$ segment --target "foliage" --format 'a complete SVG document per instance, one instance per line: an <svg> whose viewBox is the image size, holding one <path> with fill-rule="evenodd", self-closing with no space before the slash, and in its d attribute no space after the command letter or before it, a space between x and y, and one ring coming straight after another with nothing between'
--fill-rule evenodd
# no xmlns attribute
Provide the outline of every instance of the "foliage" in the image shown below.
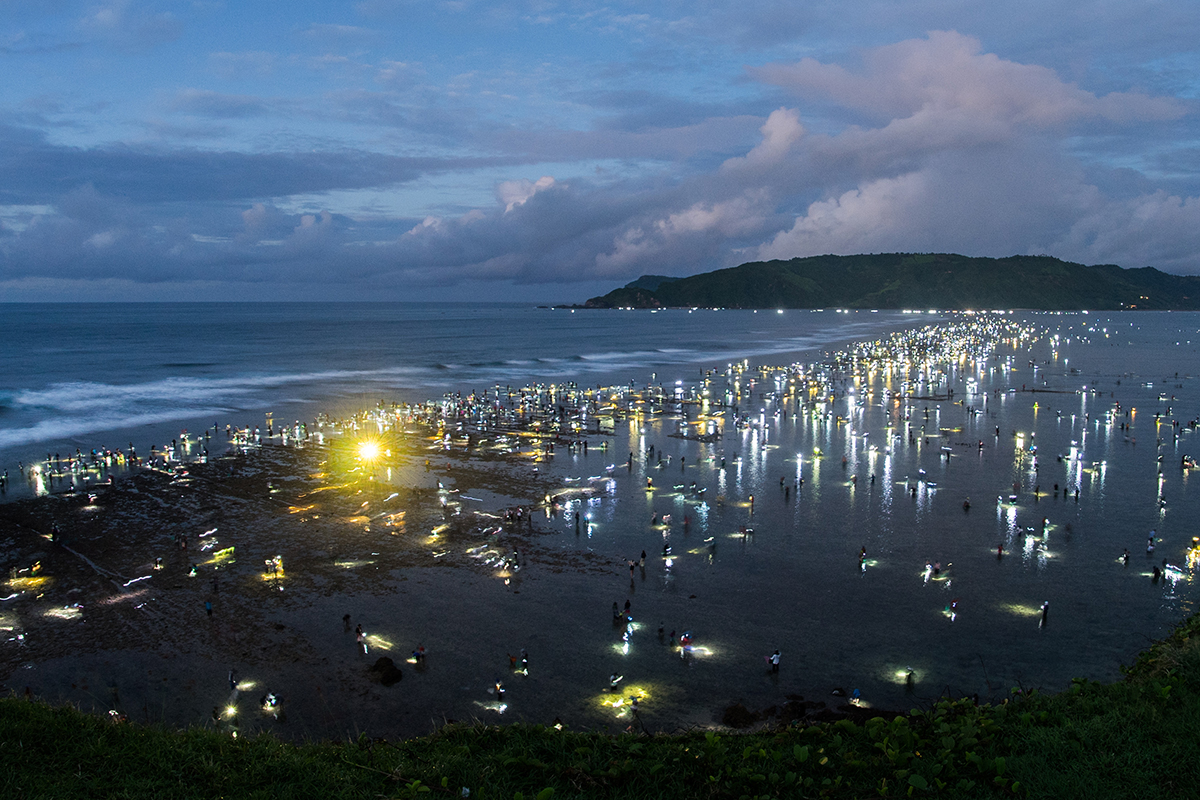
<svg viewBox="0 0 1200 800"><path fill-rule="evenodd" d="M605 308L632 306L646 308L671 307L782 308L986 309L1111 310L1128 308L1151 309L1200 309L1200 277L1171 275L1151 268L1125 269L1112 265L1087 266L1044 256L1014 256L1000 259L967 257L955 254L915 254L893 253L845 256L817 256L786 261L755 262L666 282L638 280L605 296L587 300L586 307Z"/></svg>

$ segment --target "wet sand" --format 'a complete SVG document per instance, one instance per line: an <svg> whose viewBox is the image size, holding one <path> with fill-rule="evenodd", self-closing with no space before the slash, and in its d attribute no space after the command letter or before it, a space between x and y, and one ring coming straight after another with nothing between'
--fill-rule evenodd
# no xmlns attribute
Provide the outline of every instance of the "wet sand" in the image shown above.
<svg viewBox="0 0 1200 800"><path fill-rule="evenodd" d="M374 634L383 622L372 611L377 599L414 583L434 597L461 597L478 575L492 570L464 554L466 540L499 541L550 572L614 570L612 560L542 552L536 529L509 527L499 537L479 535L497 519L466 512L444 519L436 481L467 480L477 491L505 497L535 495L536 481L517 481L502 460L476 459L477 464L433 454L429 470L412 457L406 490L355 479L332 487L321 471L337 448L269 445L187 465L183 478L155 470L141 471L87 493L68 493L0 505L0 553L5 564L40 565L36 575L26 570L8 583L14 596L0 606L7 644L0 653L0 673L8 690L67 701L104 713L111 709L137 720L182 724L208 722L230 728L228 670L235 669L241 691L237 724L242 730L274 726L281 735L321 738L368 730L392 735L428 731L439 719L395 703L396 695L412 696L412 677L403 685L384 687L372 682L368 668L380 654L392 657L406 673L415 674L407 659L419 637L387 643ZM270 690L284 697L284 725L256 709L256 700ZM367 654L362 654L342 618L345 612L368 629ZM435 654L450 636L430 628L422 640ZM286 552L282 575L268 570L265 561ZM440 528L436 551L430 548L428 530ZM59 543L50 541L53 527L64 532ZM421 614L433 620L439 613L432 607ZM186 535L186 551L175 539Z"/></svg>
<svg viewBox="0 0 1200 800"><path fill-rule="evenodd" d="M690 659L659 636L660 657L677 663L679 686L632 681L608 691L609 664L581 642L620 637L622 629L596 594L636 595L626 557L589 547L568 542L573 516L564 505L604 496L607 489L567 482L522 438L501 433L468 446L462 438L449 445L430 428L391 438L398 451L368 479L347 435L324 444L240 446L205 463L186 463L167 469L136 469L84 492L68 490L0 505L0 558L12 567L0 616L6 646L0 652L1 686L12 693L70 703L92 712L175 726L202 725L242 734L265 730L290 739L417 735L453 720L554 722L620 731L636 723L625 707L627 693L654 694L655 708L643 710L637 724L660 731L819 713L828 705L774 688L775 709L726 712L740 697L736 690L717 694L701 684L711 703L687 704ZM373 668L382 656L401 669L401 681L386 686ZM690 615L694 596L667 601L678 619ZM559 445L581 453L585 435L560 440ZM429 653L421 664L411 654L420 645ZM533 656L527 671L519 659L526 647ZM278 696L277 707L261 703L268 692ZM497 680L506 688L502 700L493 691ZM282 554L282 572L267 562Z"/></svg>

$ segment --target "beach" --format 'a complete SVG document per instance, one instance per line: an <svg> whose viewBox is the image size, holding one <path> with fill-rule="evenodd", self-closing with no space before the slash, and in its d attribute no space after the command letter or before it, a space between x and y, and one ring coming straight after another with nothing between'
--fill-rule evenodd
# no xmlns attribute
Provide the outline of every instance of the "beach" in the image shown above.
<svg viewBox="0 0 1200 800"><path fill-rule="evenodd" d="M869 708L908 708L946 694L996 699L1016 685L1061 688L1077 675L1101 679L1194 608L1191 520L1198 501L1184 461L1199 411L1190 373L1163 372L1189 356L1104 353L1097 345L1105 331L992 319L953 321L909 340L880 338L806 362L715 367L678 383L649 379L605 386L540 383L506 385L415 404L390 400L280 428L216 426L150 467L101 469L47 481L46 495L0 505L0 529L10 574L0 615L5 641L0 677L5 688L143 721L310 738L415 735L454 720L555 722L586 728L671 730L728 723L727 708L744 705L758 721ZM403 676L389 686L374 665L389 657Z"/></svg>

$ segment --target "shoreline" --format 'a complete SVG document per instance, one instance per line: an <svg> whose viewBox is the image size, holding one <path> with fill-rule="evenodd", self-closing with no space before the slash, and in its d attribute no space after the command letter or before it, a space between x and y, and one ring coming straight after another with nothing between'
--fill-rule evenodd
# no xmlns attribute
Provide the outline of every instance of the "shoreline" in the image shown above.
<svg viewBox="0 0 1200 800"><path fill-rule="evenodd" d="M76 485L77 476L70 477L73 484L34 498L12 498L0 505L0 529L15 527L41 539L46 549L23 548L26 562L44 561L42 572L56 574L56 584L76 583L74 587L59 586L60 593L47 592L43 600L54 600L55 607L42 610L43 615L61 612L66 622L78 617L69 610L80 605L87 609L88 634L83 638L54 636L55 646L33 647L34 633L22 634L21 664L10 655L0 663L5 677L0 685L15 693L41 694L22 681L21 670L31 659L39 663L39 676L46 691L76 705L91 703L94 712L105 713L125 705L118 683L124 681L138 682L135 673L141 671L175 687L175 694L187 694L190 688L205 682L211 686L223 663L248 663L262 671L267 663L257 663L248 646L249 639L265 637L271 642L255 646L283 651L290 625L270 619L284 612L262 614L252 624L257 633L251 634L247 627L256 595L248 595L234 600L230 580L220 564L209 568L205 561L195 577L178 577L192 559L177 549L179 533L173 533L169 548L162 532L150 528L212 528L218 535L204 543L193 538L192 550L218 538L230 515L222 504L255 502L279 512L280 496L291 490L301 473L315 469L314 465L302 466L314 454L322 454L326 462L338 458L338 450L351 435L326 439L321 435L322 445L295 440L287 445L287 435L277 431L260 446L249 428L224 443L225 450L198 461L187 461L192 449L179 451L182 460L160 464L121 465L119 478ZM497 459L471 447L469 435L461 453L443 453L439 444L430 445L435 426L427 420L420 430L408 430L392 443L410 450L407 468L410 482L428 484L419 490L410 488L398 502L399 529L443 529L452 521L462 537L470 538L471 529L493 529L506 508L543 506L543 499L554 496L572 497L578 491L534 477L515 480L515 463L546 461L546 453L510 452ZM856 707L833 708L839 701L807 701L796 693L781 692L776 703L747 710L735 691L727 700L717 700L699 714L670 715L662 721L673 731L729 723L738 728L778 716L790 719L811 715L840 718ZM505 537L519 542L524 563L556 573L571 571L619 575L625 562L616 556L564 557L560 553L538 549L535 538L551 532L532 528L532 513L529 532L505 530ZM222 630L198 631L195 638L175 628L173 636L129 637L129 631L147 620L170 624L164 615L185 616L189 621L182 628L195 624L205 602L214 602L213 620L234 615L244 618ZM450 563L435 561L449 550L435 551L433 564L419 548L411 547L392 567L416 572ZM373 704L385 704L389 698L375 687L356 701L342 698L340 703L356 707L356 721L343 724L343 732L371 717L367 709ZM175 718L204 719L200 702L181 702L173 694L171 699L160 698L161 715L173 703ZM89 650L102 655L98 660L102 665L91 678L80 679L70 673L80 659L72 654ZM542 447L558 445L574 448L593 435L605 439L598 429L556 433ZM468 503L452 496L464 482L472 496L482 494L503 502L496 508L463 509ZM176 485L187 488L187 502L182 493L174 503L158 498L157 507L120 509L115 507L158 494L172 494ZM330 684L355 685L363 664L349 665L340 663L327 677ZM301 736L313 736L314 726L323 729L331 725L327 701L322 697L327 721L318 725L313 721L322 715L314 708L305 708ZM313 649L315 636L310 632L291 639L290 646L307 650L309 661L326 663L330 658ZM265 560L270 556L260 543L237 544L238 562ZM105 531L115 526L124 528L127 546L116 551L101 549ZM96 564L97 560L136 562L138 557L128 551L131 546L143 551L142 562L134 571L120 572ZM308 575L323 572L306 558L288 558L283 572ZM362 410L354 423L324 419L320 430L368 426L371 412ZM369 531L376 518L343 507L342 518ZM119 518L114 522L80 529L76 516L109 516L114 510ZM155 586L167 574L173 575L164 594L137 588L136 583L153 579ZM413 445L424 441L427 450L443 457L432 466L427 458L423 470ZM513 570L504 574L503 582L516 595L527 578ZM406 672L413 669L412 659L399 658L392 642L387 642L389 655ZM149 714L150 702L144 696L155 692L126 688L125 694L139 697L145 714ZM575 713L604 727L603 719L583 705ZM487 475L487 461L502 461L504 466L497 486L497 475ZM306 518L298 498L287 510L301 513L300 522L312 524L319 515ZM113 649L99 641L120 639L125 643L138 642L138 646ZM360 482L355 494L374 490L376 502L385 490ZM98 603L126 613L109 615L92 612ZM479 565L460 558L454 568L479 571ZM261 473L266 467L255 462L264 459L277 470L269 479ZM533 428L526 422L510 431L517 436L527 435ZM73 531L55 543L50 532L56 528ZM107 700L95 692L96 683L104 683L111 696ZM228 727L224 713L212 715L211 724ZM319 576L322 583L336 582L337 571ZM169 522L154 516L174 505ZM194 662L182 669L183 677L172 674L184 659ZM482 436L505 438L505 432L494 428ZM207 583L214 578L225 578L218 591ZM163 558L162 576L154 568L156 558ZM274 670L281 676L274 682L287 681L286 670ZM486 715L496 710L486 704L478 712ZM438 492L443 480L455 489ZM484 563L484 573L490 572L495 558ZM391 479L387 491L406 480ZM355 453L341 453L341 459L355 460ZM621 729L622 723L607 723L608 730ZM291 718L301 716L293 700ZM446 400L413 405L428 408ZM246 582L245 568L239 565L242 583ZM365 559L343 559L343 563L354 564ZM659 401L665 411L666 396L660 394ZM831 354L827 350L819 352L822 361ZM62 562L75 559L74 569ZM396 512L386 514L389 526ZM420 732L411 728L402 730L407 734ZM106 669L113 677L101 678ZM482 469L472 461L483 460ZM509 565L501 558L502 571ZM214 658L207 655L207 651L219 654ZM116 591L105 598L97 595ZM251 583L250 592L260 589ZM151 555L166 551L165 557ZM209 698L218 694L208 689ZM258 524L270 522L259 517Z"/></svg>
<svg viewBox="0 0 1200 800"><path fill-rule="evenodd" d="M227 731L234 727L221 705L234 699L239 731L272 729L289 738L328 738L370 729L409 735L438 728L437 708L455 719L549 721L559 717L615 732L633 723L605 705L609 655L589 644L606 624L607 593L617 594L635 538L597 539L597 548L579 546L582 511L596 509L584 532L608 527L602 511L652 474L657 496L670 501L677 515L706 513L713 534L740 539L740 547L752 554L745 528L755 509L740 496L699 502L682 484L670 492L672 463L639 450L636 466L595 444L598 401L579 399L560 431L537 430L534 420L562 417L548 395L530 394L496 404L481 398L439 407L442 429L411 421L389 431L368 411L338 425L359 433L296 449L272 444L185 468L189 474L136 473L90 503L86 493L3 504L0 519L29 514L44 533L56 521L76 520L66 545L116 576L102 574L41 538L23 556L45 552L49 584L16 662L6 653L4 686L23 694L25 663L41 663L37 674L71 700L146 718L200 720ZM772 706L795 715L799 686L839 686L830 674L855 672L833 660L823 674L797 661L785 644L784 678L778 684L748 668L741 687L718 682L703 654L679 660L677 676L645 683L641 720L657 731L720 726L732 707L734 722ZM635 648L658 658L680 652L652 634L658 616L698 624L730 605L734 584L709 593L673 595L653 556L651 578L629 566L629 591L640 632L630 628ZM677 473L715 470L719 453L758 429L724 418L717 443L676 435L686 415L658 396L643 423L663 450L688 454ZM704 571L718 549L701 532L690 542L677 517L673 525L650 526L649 536L676 543L680 565ZM394 454L367 469L361 453L349 447L369 427ZM193 579L177 535L210 558L233 545L237 562L202 566ZM403 681L390 688L372 680L369 668L382 653L403 671ZM527 675L503 666L504 656L529 649L533 664ZM281 695L285 724L253 702L269 692ZM366 629L368 652L358 653L345 614ZM89 649L106 655L84 674L70 672ZM427 664L408 663L407 654L422 644L430 650ZM486 689L502 680L509 694L502 704ZM283 554L283 573L257 566ZM834 712L838 699L807 690ZM228 688L225 672L236 665L241 678ZM519 506L529 512L516 522L503 514ZM213 625L209 625L203 602L214 602ZM770 371L753 374L766 390ZM525 420L510 430L504 414ZM922 684L915 698L934 698ZM656 520L667 507L652 502ZM208 588L215 569L220 589ZM161 552L165 569L152 569Z"/></svg>
<svg viewBox="0 0 1200 800"><path fill-rule="evenodd" d="M279 325L314 328L267 350L262 357L249 358L240 336L222 335L215 344L198 340L199 331L175 331L164 340L153 316L133 317L139 324L124 326L115 339L107 334L88 339L79 357L34 358L46 344L42 326L55 324L54 313L17 315L9 382L0 392L0 470L10 471L10 496L25 492L16 464L36 464L48 454L122 447L133 441L143 455L151 445L164 446L184 428L201 432L219 422L265 427L264 415L272 413L277 421L310 420L318 411L351 414L383 397L417 403L453 390L467 393L500 385L575 379L583 385L618 385L656 372L663 380L692 380L706 368L723 368L728 361L779 362L779 346L812 353L829 341L869 337L897 323L899 315L794 314L790 317L757 314L691 315L685 312L634 321L618 315L585 319L529 308L472 304L396 308L386 303L362 308L336 305L289 315L282 306L262 315L245 310L211 315L223 328L265 334ZM129 368L108 366L109 351L131 353ZM374 330L379 339L363 353L358 346L364 331ZM78 318L64 309L64 323Z"/></svg>

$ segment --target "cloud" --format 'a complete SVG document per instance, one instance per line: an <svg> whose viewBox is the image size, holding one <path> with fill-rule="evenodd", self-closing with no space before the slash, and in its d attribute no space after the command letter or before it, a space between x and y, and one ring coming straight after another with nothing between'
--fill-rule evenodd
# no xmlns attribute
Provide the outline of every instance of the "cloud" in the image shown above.
<svg viewBox="0 0 1200 800"><path fill-rule="evenodd" d="M242 229L236 233L237 241L244 245L277 244L283 241L296 227L295 217L285 213L272 204L258 202L241 212Z"/></svg>
<svg viewBox="0 0 1200 800"><path fill-rule="evenodd" d="M505 212L511 212L515 207L523 204L539 191L550 188L556 185L555 179L550 176L544 176L533 182L523 179L515 181L506 181L499 184L497 188L497 198L505 207Z"/></svg>
<svg viewBox="0 0 1200 800"><path fill-rule="evenodd" d="M425 75L424 68L418 63L389 60L385 59L379 64L374 77L377 83L389 87L408 88Z"/></svg>
<svg viewBox="0 0 1200 800"><path fill-rule="evenodd" d="M1041 252L1091 263L1098 261L1143 265L1154 254L1160 266L1200 272L1200 263L1184 255L1193 237L1170 229L1193 219L1197 200L1159 192L1120 199L1104 196L1064 144L1064 137L1104 137L1115 127L1177 120L1189 110L1176 100L1126 92L1095 96L1040 66L1013 63L982 51L977 40L951 32L934 32L924 39L901 42L864 53L859 70L809 60L757 69L755 74L800 96L834 99L841 107L876 120L873 126L849 125L835 135L808 137L776 175L774 191L800 199L804 183L840 188L808 203L791 224L745 255L760 258L787 258L824 253L951 250L976 255ZM1152 232L1161 244L1150 247L1141 238ZM764 127L764 148L771 140Z"/></svg>
<svg viewBox="0 0 1200 800"><path fill-rule="evenodd" d="M247 153L121 145L78 149L48 142L43 134L27 128L0 125L0 202L45 202L86 183L103 194L121 196L138 203L229 201L279 197L341 189L390 186L443 170L497 164L497 160L400 157L360 150Z"/></svg>
<svg viewBox="0 0 1200 800"><path fill-rule="evenodd" d="M971 255L992 255L1046 251L1046 244L1084 206L1096 203L1096 191L1080 182L1080 176L1035 147L980 153L945 153L923 162L919 168L891 177L869 179L839 195L811 203L789 228L754 250L755 258L784 259L804 255L892 251L951 251ZM1055 191L1045 191L1048 184L1054 185Z"/></svg>
<svg viewBox="0 0 1200 800"><path fill-rule="evenodd" d="M473 141L522 158L527 161L573 161L595 159L648 159L670 161L682 161L715 153L721 154L743 146L761 121L761 117L746 116L709 118L695 124L675 127L668 126L636 131L616 131L608 129L575 130L562 128L523 130L513 127L504 129L473 132L471 137Z"/></svg>
<svg viewBox="0 0 1200 800"><path fill-rule="evenodd" d="M1047 244L1046 251L1078 254L1077 258L1088 263L1116 263L1126 266L1153 266L1173 272L1200 274L1196 256L1200 251L1200 198L1177 196L1161 190L1124 201L1097 203L1072 222L1069 228Z"/></svg>
<svg viewBox="0 0 1200 800"><path fill-rule="evenodd" d="M1182 105L1170 98L1155 98L1136 93L1112 93L1099 97L1063 81L1049 68L1004 60L992 53L983 53L980 40L951 31L933 31L926 39L912 40L877 48L864 54L863 69L856 73L836 64L823 64L809 57L794 64L775 64L752 70L758 78L804 96L822 96L835 99L842 106L873 115L878 119L935 121L948 119L971 120L981 126L1011 126L1054 127L1093 117L1116 122L1176 119L1186 112Z"/></svg>
<svg viewBox="0 0 1200 800"><path fill-rule="evenodd" d="M343 291L367 295L425 287L469 287L482 297L490 286L621 283L644 273L684 275L755 259L835 253L951 250L973 255L1045 253L1088 263L1149 264L1182 272L1200 272L1200 206L1195 153L1182 146L1193 126L1189 102L1133 90L1091 91L1044 66L1001 57L970 36L945 31L840 56L767 64L741 73L738 93L678 94L665 81L651 89L625 89L645 73L600 82L604 88L537 98L540 117L513 112L525 100L501 96L515 85L531 94L572 81L505 83L503 73L421 61L359 63L356 79L313 98L274 99L195 86L169 94L169 116L196 126L194 136L226 127L245 136L273 137L272 151L120 142L68 146L39 129L0 124L0 282L54 275L64 280L326 287L334 274ZM284 62L266 54L213 54L232 79L261 77ZM322 140L287 141L287 131L263 133L262 119L296 120L319 123Z"/></svg>
<svg viewBox="0 0 1200 800"><path fill-rule="evenodd" d="M128 0L114 0L93 9L78 22L78 28L85 34L124 49L145 50L175 40L182 34L183 26L175 16L168 12L157 12Z"/></svg>
<svg viewBox="0 0 1200 800"><path fill-rule="evenodd" d="M641 89L605 89L597 92L573 92L572 99L577 103L606 115L596 117L595 126L598 130L636 132L681 128L701 124L716 118L747 115L747 110L743 104L702 102L675 97L666 92Z"/></svg>
<svg viewBox="0 0 1200 800"><path fill-rule="evenodd" d="M767 193L759 191L721 202L699 202L689 207L623 230L613 240L607 251L598 253L595 260L595 276L621 277L647 272L649 264L656 264L656 270L674 274L674 269L711 261L711 254L715 249L725 247L732 241L761 233L770 215Z"/></svg>
<svg viewBox="0 0 1200 800"><path fill-rule="evenodd" d="M763 139L744 156L729 159L721 167L726 170L755 169L777 165L788 157L794 147L804 135L805 130L795 109L780 108L772 112L760 129Z"/></svg>

